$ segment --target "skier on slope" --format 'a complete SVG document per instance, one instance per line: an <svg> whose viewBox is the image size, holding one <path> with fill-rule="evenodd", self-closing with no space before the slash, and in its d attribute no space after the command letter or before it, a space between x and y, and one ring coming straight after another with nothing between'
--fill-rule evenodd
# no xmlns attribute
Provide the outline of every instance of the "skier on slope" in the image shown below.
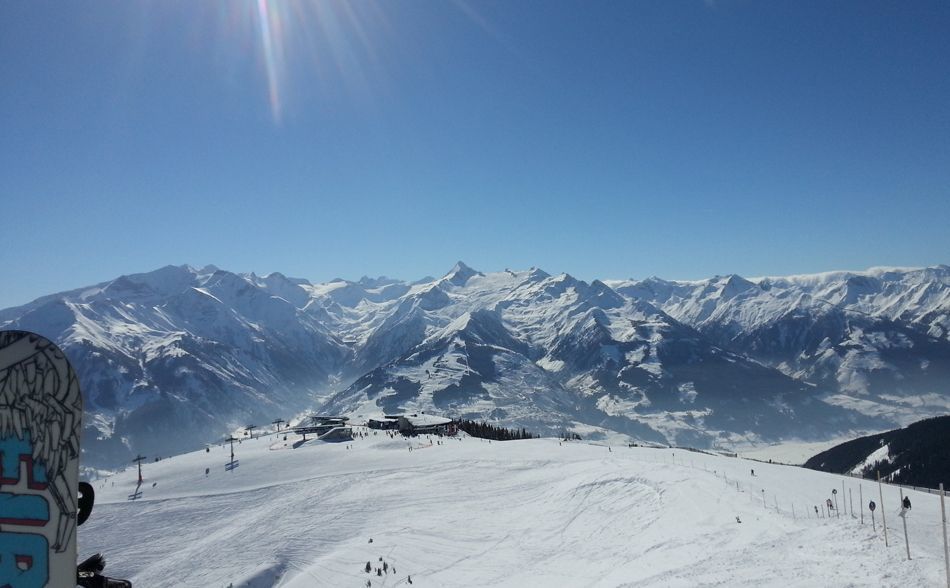
<svg viewBox="0 0 950 588"><path fill-rule="evenodd" d="M911 508L911 503L909 497L905 496L902 501L901 505L901 509L897 516L905 517L908 512Z"/></svg>

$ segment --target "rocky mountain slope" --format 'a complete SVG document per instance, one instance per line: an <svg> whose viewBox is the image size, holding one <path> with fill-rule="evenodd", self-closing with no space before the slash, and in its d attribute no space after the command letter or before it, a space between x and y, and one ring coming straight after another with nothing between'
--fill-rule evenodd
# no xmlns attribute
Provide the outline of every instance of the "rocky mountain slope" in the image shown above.
<svg viewBox="0 0 950 588"><path fill-rule="evenodd" d="M824 399L831 404L881 416L905 424L927 416L950 412L950 344L950 267L944 265L919 269L874 269L863 272L835 272L823 274L747 280L734 275L696 282L668 282L654 278L640 282L630 281L610 282L619 293L654 303L677 319L694 327L718 345L776 369L800 381L809 382L826 392Z"/></svg>
<svg viewBox="0 0 950 588"><path fill-rule="evenodd" d="M660 280L589 282L536 270L481 273L460 262L442 278L411 282L382 278L316 284L280 275L240 275L214 268L168 267L38 299L30 304L0 311L0 327L38 331L61 345L76 365L87 401L86 463L113 464L135 452L162 455L193 447L246 424L260 424L310 408L366 415L403 410L422 410L469 418L483 418L545 434L577 429L585 435L625 434L640 441L707 446L786 438L817 439L837 434L875 430L950 411L950 267L903 270L885 269L780 278L719 277L690 283Z"/></svg>

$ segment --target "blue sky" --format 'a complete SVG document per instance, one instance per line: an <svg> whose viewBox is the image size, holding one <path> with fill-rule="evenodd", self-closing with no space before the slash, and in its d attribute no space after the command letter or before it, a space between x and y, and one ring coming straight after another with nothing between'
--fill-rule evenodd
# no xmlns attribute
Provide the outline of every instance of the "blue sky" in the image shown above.
<svg viewBox="0 0 950 588"><path fill-rule="evenodd" d="M409 278L445 273L458 258L483 271L535 266L588 279L634 277L696 278L733 272L751 276L950 262L950 3L845 2L469 0L266 2L172 0L140 2L102 0L95 2L0 2L0 197L3 207L1 308L44 295L170 264L215 265L235 271L278 272L319 281L381 274Z"/></svg>

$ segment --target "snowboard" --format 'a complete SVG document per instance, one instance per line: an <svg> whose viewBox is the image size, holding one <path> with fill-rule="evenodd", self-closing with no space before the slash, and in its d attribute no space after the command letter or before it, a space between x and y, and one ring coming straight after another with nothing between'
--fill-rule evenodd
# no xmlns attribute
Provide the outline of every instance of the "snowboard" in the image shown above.
<svg viewBox="0 0 950 588"><path fill-rule="evenodd" d="M76 374L62 351L53 343L39 335L22 331L0 331L0 587L20 588L49 587L75 587L77 582L77 529L82 398Z"/></svg>

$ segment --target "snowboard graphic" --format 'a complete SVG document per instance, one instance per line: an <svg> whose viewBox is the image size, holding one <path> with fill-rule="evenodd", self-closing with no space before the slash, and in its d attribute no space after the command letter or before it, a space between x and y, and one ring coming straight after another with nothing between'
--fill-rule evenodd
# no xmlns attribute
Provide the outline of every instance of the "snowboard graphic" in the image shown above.
<svg viewBox="0 0 950 588"><path fill-rule="evenodd" d="M44 337L23 331L1 331L0 336L0 588L75 587L77 577L77 508L82 402L78 381L74 371L61 350Z"/></svg>

